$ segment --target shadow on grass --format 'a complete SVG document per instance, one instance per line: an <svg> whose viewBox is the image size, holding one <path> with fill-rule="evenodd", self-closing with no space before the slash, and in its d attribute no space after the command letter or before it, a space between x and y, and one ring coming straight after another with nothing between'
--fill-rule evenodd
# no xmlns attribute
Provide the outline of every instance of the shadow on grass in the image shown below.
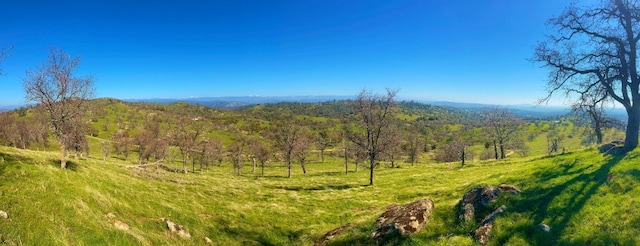
<svg viewBox="0 0 640 246"><path fill-rule="evenodd" d="M560 176L557 169L553 170L544 170L533 174L531 182L548 185L539 185L532 189L523 190L519 197L514 200L509 211L518 213L529 214L533 221L533 225L523 224L513 229L513 235L502 235L494 240L500 245L507 243L510 238L517 234L524 238L528 238L530 243L540 245L555 245L563 234L569 222L585 205L588 201L607 180L607 177L611 170L625 156L613 156L595 171L589 172L587 171L595 166L591 165L571 171L576 162L559 165L562 170ZM551 233L546 233L534 227L544 222L552 228ZM563 177L571 177L559 182L554 180L563 180Z"/></svg>
<svg viewBox="0 0 640 246"><path fill-rule="evenodd" d="M363 187L367 187L369 185L349 184L334 185L328 184L330 185L307 186L309 187L301 186L273 186L269 188L288 190L286 191L311 191L332 190L343 190Z"/></svg>
<svg viewBox="0 0 640 246"><path fill-rule="evenodd" d="M67 160L66 167L67 170L73 171L77 171L79 167L79 166L76 162L69 160ZM49 159L47 163L51 166L58 168L60 168L61 162L59 159Z"/></svg>
<svg viewBox="0 0 640 246"><path fill-rule="evenodd" d="M6 171L6 168L10 166L16 166L20 163L33 163L33 159L22 156L18 156L5 153L0 153L0 176L4 175Z"/></svg>

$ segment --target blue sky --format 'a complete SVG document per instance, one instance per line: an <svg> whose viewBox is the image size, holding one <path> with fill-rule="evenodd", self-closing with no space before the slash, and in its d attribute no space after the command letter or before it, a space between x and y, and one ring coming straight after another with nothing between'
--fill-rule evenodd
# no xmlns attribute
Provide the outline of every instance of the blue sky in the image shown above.
<svg viewBox="0 0 640 246"><path fill-rule="evenodd" d="M560 14L568 2L555 0L504 0L328 1L241 1L122 1L118 0L74 1L24 1L11 0L0 3L0 45L14 45L11 55L2 65L5 75L0 77L0 105L23 104L24 100L22 81L26 70L35 68L45 60L49 46L55 46L82 60L77 75L94 75L97 96L125 99L248 96L356 95L364 88L380 92L387 88L400 89L399 98L505 104L533 103L544 95L546 71L527 60L532 57L535 45L549 33L544 23L550 17ZM563 99L557 98L553 103L561 104Z"/></svg>

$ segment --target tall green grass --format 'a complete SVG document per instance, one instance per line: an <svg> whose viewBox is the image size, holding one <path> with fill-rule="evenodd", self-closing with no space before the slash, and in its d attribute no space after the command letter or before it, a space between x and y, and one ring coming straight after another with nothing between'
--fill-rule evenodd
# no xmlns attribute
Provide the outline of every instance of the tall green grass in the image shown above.
<svg viewBox="0 0 640 246"><path fill-rule="evenodd" d="M144 169L126 167L132 164L116 159L103 160L96 158L79 160L71 159L70 170L59 170L55 152L41 152L0 147L0 209L9 212L10 220L0 220L0 239L6 243L16 245L202 245L206 236L219 245L310 245L329 230L348 223L356 224L330 243L336 245L370 245L375 243L409 245L474 245L470 232L476 227L475 222L460 225L456 220L456 204L466 191L477 186L510 183L523 190L519 195L504 195L493 207L506 205L509 210L496 220L496 227L490 243L496 245L582 245L640 245L640 212L636 205L640 198L638 161L640 152L635 150L624 157L603 157L593 149L549 157L535 157L485 162L477 161L462 168L449 164L421 164L414 166L403 164L401 168L384 168L377 170L375 186L366 186L369 174L365 168L345 174L341 160L328 158L327 163L310 163L306 175L296 166L292 179L285 178L286 169L277 162L266 168L265 177L251 172L251 167L245 167L241 176L234 175L231 165L215 166L208 171L184 174L173 173L152 167ZM405 203L425 197L435 200L435 210L430 223L419 233L411 237L390 239L384 242L375 242L368 238L375 220L391 203ZM161 217L166 217L188 228L193 238L190 242L168 233ZM116 218L130 225L130 230L115 229L106 213L114 213ZM540 232L535 226L542 222L552 227L551 233ZM608 173L615 173L616 177L607 184Z"/></svg>

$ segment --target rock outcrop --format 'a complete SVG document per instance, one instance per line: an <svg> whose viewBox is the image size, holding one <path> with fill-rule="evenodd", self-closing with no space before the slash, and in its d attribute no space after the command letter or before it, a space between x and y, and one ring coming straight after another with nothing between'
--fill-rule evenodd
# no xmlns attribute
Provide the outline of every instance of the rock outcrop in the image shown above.
<svg viewBox="0 0 640 246"><path fill-rule="evenodd" d="M620 155L625 153L624 146L624 141L620 140L616 140L618 141L612 141L611 143L607 143L599 146L598 148L599 152L604 154L605 155Z"/></svg>
<svg viewBox="0 0 640 246"><path fill-rule="evenodd" d="M398 233L402 235L407 235L415 233L419 231L428 223L434 208L434 202L430 199L427 198L418 200L402 206L396 204L389 206L385 212L377 219L374 225L375 229L371 236L374 239Z"/></svg>
<svg viewBox="0 0 640 246"><path fill-rule="evenodd" d="M514 194L520 193L520 190L515 187L511 185L503 184L499 186L494 186L480 187L474 188L465 193L462 198L459 205L460 209L458 219L461 221L472 221L475 216L475 211L480 208L485 207L495 202L499 197L502 192L508 192Z"/></svg>
<svg viewBox="0 0 640 246"><path fill-rule="evenodd" d="M344 231L348 229L353 227L353 225L351 224L347 224L342 226L341 226L330 231L325 234L318 240L314 243L314 246L322 246L327 245L328 242L332 239L339 235Z"/></svg>
<svg viewBox="0 0 640 246"><path fill-rule="evenodd" d="M181 238L183 239L190 240L191 236L187 228L183 226L173 222L166 218L161 218L161 220L165 222L170 233L176 235Z"/></svg>
<svg viewBox="0 0 640 246"><path fill-rule="evenodd" d="M495 210L490 214L484 218L476 230L474 230L474 238L479 241L480 245L486 245L488 242L491 235L494 223L495 218L499 215L505 211L506 211L507 207L503 205L504 206L501 206Z"/></svg>
<svg viewBox="0 0 640 246"><path fill-rule="evenodd" d="M0 210L0 218L7 219L9 218L8 213L4 211Z"/></svg>

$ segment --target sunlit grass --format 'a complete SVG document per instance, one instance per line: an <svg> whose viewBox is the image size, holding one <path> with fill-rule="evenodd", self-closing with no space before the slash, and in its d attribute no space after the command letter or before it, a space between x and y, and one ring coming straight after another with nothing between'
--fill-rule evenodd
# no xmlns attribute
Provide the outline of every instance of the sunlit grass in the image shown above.
<svg viewBox="0 0 640 246"><path fill-rule="evenodd" d="M328 158L327 163L310 163L306 175L295 165L292 179L286 178L286 169L277 162L266 168L264 177L252 172L250 166L244 166L242 176L233 175L233 169L227 164L212 167L210 171L182 174L168 172L152 167L146 169L126 168L133 163L111 158L104 162L97 155L81 160L72 159L70 170L59 170L55 152L41 152L0 147L0 209L8 212L11 220L0 220L0 234L3 241L10 244L43 245L180 245L203 244L206 236L221 245L310 245L327 231L348 223L356 225L331 243L341 245L369 245L375 243L368 238L376 218L392 203L405 203L425 197L433 198L436 206L431 222L423 231L412 237L389 240L388 244L441 245L467 245L475 243L469 235L475 224L458 224L455 219L457 202L468 189L477 186L510 183L524 191L519 195L505 195L494 206L505 205L510 209L497 220L492 244L528 245L554 244L639 244L640 212L635 205L639 200L637 157L640 152L635 151L623 158L604 157L592 150L583 151L551 157L534 157L485 162L476 161L461 168L456 164L402 164L402 168L383 168L376 171L375 186L368 186L368 170L361 167L359 172L345 173L341 161ZM189 242L167 233L161 217L166 217L187 227L194 238ZM111 213L131 227L125 231L116 229L104 214ZM543 222L553 228L549 234L536 230L535 226ZM606 175L614 172L617 177L607 184Z"/></svg>

